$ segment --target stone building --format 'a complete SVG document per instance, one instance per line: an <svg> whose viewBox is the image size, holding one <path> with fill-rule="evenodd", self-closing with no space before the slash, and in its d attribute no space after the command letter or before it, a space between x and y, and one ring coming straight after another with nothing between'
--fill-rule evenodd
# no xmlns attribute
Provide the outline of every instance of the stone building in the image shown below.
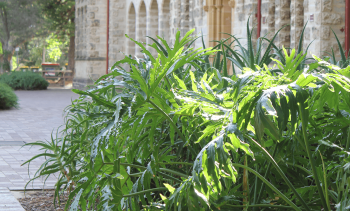
<svg viewBox="0 0 350 211"><path fill-rule="evenodd" d="M313 41L308 51L323 56L325 51L330 52L332 47L338 53L337 43L331 29L335 31L342 44L345 45L345 2L350 0L76 0L76 56L74 87L82 88L105 73L107 69L113 65L115 61L124 58L124 54L140 55L139 50L124 34L128 34L131 38L148 43L153 42L145 36L154 37L159 34L171 43L174 41L175 34L178 29L182 34L195 27L197 34L204 33L207 46L214 45L210 41L224 38L228 36L219 32L224 32L236 35L242 39L242 43L247 36L246 25L249 16L255 40L260 31L261 37L268 33L267 37L271 37L277 30L284 26L276 39L277 46L297 47L300 34L304 25L308 22L304 36L305 46ZM201 47L203 43L199 39L195 47Z"/></svg>

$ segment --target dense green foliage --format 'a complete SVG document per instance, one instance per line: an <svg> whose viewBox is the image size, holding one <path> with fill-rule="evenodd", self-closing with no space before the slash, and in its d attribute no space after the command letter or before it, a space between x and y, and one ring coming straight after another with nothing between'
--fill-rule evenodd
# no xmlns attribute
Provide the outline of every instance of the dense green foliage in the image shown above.
<svg viewBox="0 0 350 211"><path fill-rule="evenodd" d="M44 37L35 37L29 41L24 43L21 47L18 52L18 65L22 64L25 66L41 66L43 60L43 56L45 56L45 62L58 63L64 67L68 60L69 37L68 36L58 39L56 34L51 34ZM17 52L12 58L13 62L12 66L13 70L17 68Z"/></svg>
<svg viewBox="0 0 350 211"><path fill-rule="evenodd" d="M84 210L94 209L101 210L253 210L344 210L349 208L350 168L350 66L342 68L314 56L312 64L305 66L305 56L301 50L276 49L279 55L269 50L260 56L254 53L248 27L248 48L241 48L237 51L231 48L232 43L222 41L213 49L192 49L191 44L196 40L187 33L182 40L178 32L174 46L170 48L164 39L160 38L151 45L159 54L154 58L142 43L135 41L143 50L144 58L125 58L114 65L111 73L100 78L95 87L87 91L73 90L81 96L67 108L66 127L60 137L47 142L38 142L29 144L43 147L44 152L30 159L26 163L42 156L47 156L47 160L37 172L36 178L58 172L60 175L56 185L56 198L63 187L71 192L66 209L75 210L79 207ZM242 74L229 75L227 60L241 65ZM130 67L130 72L121 67L125 64ZM265 65L274 60L276 65ZM272 45L270 40L264 40ZM210 62L211 54L214 59Z"/></svg>
<svg viewBox="0 0 350 211"><path fill-rule="evenodd" d="M42 12L47 22L46 27L52 32L56 34L63 44L68 39L68 49L67 53L68 63L68 70L75 70L74 66L75 62L74 60L75 44L75 0L36 0L40 6Z"/></svg>
<svg viewBox="0 0 350 211"><path fill-rule="evenodd" d="M8 109L14 107L16 107L18 103L18 99L12 88L7 85L8 84L2 83L0 81L0 109Z"/></svg>
<svg viewBox="0 0 350 211"><path fill-rule="evenodd" d="M5 83L11 87L16 90L20 89L23 90L36 90L47 89L47 88L49 84L40 74L28 71L24 72L15 72L5 73L1 75L0 76L0 81L1 83Z"/></svg>

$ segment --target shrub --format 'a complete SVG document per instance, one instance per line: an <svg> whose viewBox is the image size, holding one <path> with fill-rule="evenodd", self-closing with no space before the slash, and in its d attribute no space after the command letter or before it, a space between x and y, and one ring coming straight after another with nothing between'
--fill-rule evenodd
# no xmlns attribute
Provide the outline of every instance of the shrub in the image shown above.
<svg viewBox="0 0 350 211"><path fill-rule="evenodd" d="M82 96L68 107L66 127L61 138L52 138L51 142L39 142L27 144L43 147L43 153L32 158L27 163L41 156L48 158L38 171L35 178L60 172L57 183L56 198L62 187L71 191L66 207L75 210L80 206L83 210L97 208L97 210L268 210L292 209L297 210L344 210L349 206L350 142L350 68L342 69L314 56L315 62L304 69L300 67L306 56L301 51L281 49L282 58L275 59L276 65L269 68L264 62L261 67L242 64L242 75L228 75L225 57L230 55L217 56L219 52L211 49L202 50L190 48L194 38L189 38L189 33L180 41L178 32L173 49L169 47L164 39L159 38L163 44L155 43L151 46L159 53L155 59L143 44L135 41L144 50L144 58L125 58L114 65L110 74L101 77L96 83L96 87L87 91L72 90ZM207 57L214 54L218 59L212 65ZM123 69L122 64L130 65L130 72ZM322 69L329 69L325 74L318 74ZM259 58L250 54L249 59Z"/></svg>
<svg viewBox="0 0 350 211"><path fill-rule="evenodd" d="M16 95L11 87L4 83L0 83L0 109L8 109L14 107L16 107L18 103L18 100Z"/></svg>
<svg viewBox="0 0 350 211"><path fill-rule="evenodd" d="M49 84L40 74L28 71L26 72L14 72L6 73L2 75L0 75L0 82L8 84L11 87L16 90L20 89L25 90L38 90L47 89L47 88Z"/></svg>

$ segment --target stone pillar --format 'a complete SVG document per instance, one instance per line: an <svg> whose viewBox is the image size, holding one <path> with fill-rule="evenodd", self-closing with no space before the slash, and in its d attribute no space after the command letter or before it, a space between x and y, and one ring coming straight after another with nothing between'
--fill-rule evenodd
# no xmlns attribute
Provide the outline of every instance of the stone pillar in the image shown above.
<svg viewBox="0 0 350 211"><path fill-rule="evenodd" d="M171 22L171 31L170 42L170 46L172 46L175 42L175 38L177 31L181 29L181 2L178 1L180 0L170 0L170 4Z"/></svg>
<svg viewBox="0 0 350 211"><path fill-rule="evenodd" d="M245 8L244 5L244 0L235 0L235 4L233 16L233 21L231 34L235 35L239 38L244 38L245 35L246 37L246 21L247 21Z"/></svg>
<svg viewBox="0 0 350 211"><path fill-rule="evenodd" d="M159 35L167 41L170 42L171 31L170 30L171 23L170 4L170 0L163 0L163 2L162 6L160 10L159 17L162 17L160 18L159 19L159 29L160 33ZM168 44L170 44L169 42Z"/></svg>
<svg viewBox="0 0 350 211"><path fill-rule="evenodd" d="M158 31L158 9L158 5L156 0L153 0L148 11L149 11L147 17L147 36L151 37L157 40L157 37L155 37L159 34ZM152 48L148 46L147 45L147 50L151 51L152 55L157 55L157 52ZM148 45L154 43L151 39L147 38L146 40Z"/></svg>
<svg viewBox="0 0 350 211"><path fill-rule="evenodd" d="M124 58L123 52L125 54L129 53L126 44L129 42L125 36L126 33L130 33L131 38L135 38L135 10L133 5L131 5L127 6L124 0L110 0L110 23L109 28L110 32L109 33L109 67L113 66L115 62L123 58ZM131 10L131 6L132 6L133 14L131 15L133 20L131 24L130 28L133 28L133 31L128 32L127 27L129 24L127 17L127 9ZM134 55L134 52L131 53Z"/></svg>
<svg viewBox="0 0 350 211"><path fill-rule="evenodd" d="M136 24L136 40L140 42L146 43L146 36L147 36L146 32L147 20L146 7L144 1L141 1L141 4L137 13ZM136 46L136 56L141 57L143 57L143 55L141 52L141 48L138 46Z"/></svg>
<svg viewBox="0 0 350 211"><path fill-rule="evenodd" d="M135 8L133 3L130 4L128 14L127 29L127 33L130 38L135 39L136 37L136 13ZM126 42L126 54L134 56L135 54L135 43L129 39ZM119 40L116 41L117 43ZM120 40L121 41L122 41L122 39Z"/></svg>
<svg viewBox="0 0 350 211"><path fill-rule="evenodd" d="M225 39L229 37L229 36L223 33L227 33L230 34L232 30L232 10L230 4L234 7L234 2L229 3L229 1L223 0L209 0L207 5L203 8L208 12L208 24L209 42L209 46L214 46L218 43L212 42L209 41Z"/></svg>
<svg viewBox="0 0 350 211"><path fill-rule="evenodd" d="M300 38L304 25L304 9L303 4L304 0L291 0L291 7L290 5L291 13L291 28L290 32L291 42L290 47L293 48L298 49L299 47L299 42Z"/></svg>
<svg viewBox="0 0 350 211"><path fill-rule="evenodd" d="M189 29L189 5L189 0L181 0L181 5L180 26L181 36L182 38Z"/></svg>
<svg viewBox="0 0 350 211"><path fill-rule="evenodd" d="M276 32L283 27L284 27L279 33L275 40L276 47L280 47L284 46L285 48L290 47L290 25L287 24L290 24L290 0L276 0L275 3L275 30Z"/></svg>
<svg viewBox="0 0 350 211"><path fill-rule="evenodd" d="M270 39L272 39L274 35L275 31L275 0L262 0L261 13L262 17L261 24L261 36L265 36L267 33L267 38Z"/></svg>
<svg viewBox="0 0 350 211"><path fill-rule="evenodd" d="M76 44L75 73L73 81L73 87L78 88L83 88L87 85L90 84L104 74L106 69L106 36L107 26L106 22L107 18L106 13L107 8L106 5L106 1L102 0L86 1L79 1L77 0L75 5L76 11L79 15L77 25L78 23L76 34L78 42Z"/></svg>
<svg viewBox="0 0 350 211"><path fill-rule="evenodd" d="M214 27L216 28L214 38L216 40L221 40L221 33L223 32L222 29L223 18L222 13L223 15L222 8L223 10L222 0L216 0L215 5L216 10L216 14L215 21L214 21L216 26ZM216 44L215 42L214 45Z"/></svg>

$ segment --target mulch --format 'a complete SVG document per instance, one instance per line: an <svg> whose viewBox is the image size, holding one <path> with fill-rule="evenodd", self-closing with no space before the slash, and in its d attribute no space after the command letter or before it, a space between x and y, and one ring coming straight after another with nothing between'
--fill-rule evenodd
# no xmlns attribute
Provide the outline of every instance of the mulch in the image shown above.
<svg viewBox="0 0 350 211"><path fill-rule="evenodd" d="M67 200L68 198L68 194L61 195L60 200L61 198L61 204L59 205L57 199L56 202L56 209L53 203L54 199L54 190L45 190L43 191L37 191L33 193L28 194L27 193L25 198L19 198L18 200L26 211L52 211L59 210L63 211Z"/></svg>

